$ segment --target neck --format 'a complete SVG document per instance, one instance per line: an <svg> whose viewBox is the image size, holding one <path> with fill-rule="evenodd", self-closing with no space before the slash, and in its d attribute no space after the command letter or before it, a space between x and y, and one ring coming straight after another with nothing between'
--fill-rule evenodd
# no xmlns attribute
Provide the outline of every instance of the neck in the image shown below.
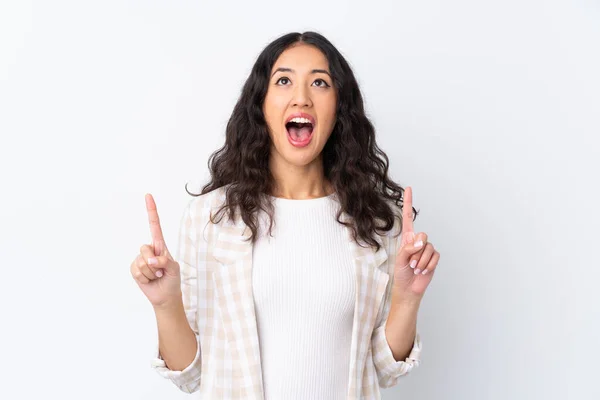
<svg viewBox="0 0 600 400"><path fill-rule="evenodd" d="M275 181L272 196L289 199L308 199L324 197L333 193L334 189L330 181L324 175L321 159L319 158L312 163L304 166L298 166L287 164L278 163L271 159L271 173Z"/></svg>

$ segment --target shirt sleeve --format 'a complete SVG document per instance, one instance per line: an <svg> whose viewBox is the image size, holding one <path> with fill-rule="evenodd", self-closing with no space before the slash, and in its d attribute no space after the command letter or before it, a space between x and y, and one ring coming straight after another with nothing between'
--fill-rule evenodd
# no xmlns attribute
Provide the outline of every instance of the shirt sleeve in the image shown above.
<svg viewBox="0 0 600 400"><path fill-rule="evenodd" d="M390 231L387 250L388 256L388 272L390 276L384 297L383 306L380 316L376 322L376 326L371 337L371 346L374 363L378 378L379 384L381 388L388 388L397 385L400 377L406 375L420 365L420 356L422 345L419 332L417 331L410 354L405 360L396 361L386 338L385 329L391 305L391 291L393 283L393 276L396 254L399 250L401 236L393 237L394 233L398 233L400 229L399 223Z"/></svg>
<svg viewBox="0 0 600 400"><path fill-rule="evenodd" d="M195 357L191 364L181 371L176 371L169 369L160 354L157 342L151 362L151 367L161 376L172 381L180 390L186 393L192 393L198 390L200 386L201 368L202 362L198 324L198 273L197 266L199 250L195 240L196 234L193 222L194 217L192 207L194 200L188 203L180 222L179 241L176 258L180 266L183 305L188 322L195 334L198 345Z"/></svg>

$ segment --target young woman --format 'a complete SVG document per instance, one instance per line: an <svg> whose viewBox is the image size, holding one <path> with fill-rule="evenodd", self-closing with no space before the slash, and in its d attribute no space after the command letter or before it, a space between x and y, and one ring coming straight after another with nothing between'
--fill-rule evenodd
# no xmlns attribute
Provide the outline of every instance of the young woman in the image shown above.
<svg viewBox="0 0 600 400"><path fill-rule="evenodd" d="M411 188L404 189L387 177L388 158L376 145L374 128L366 116L358 84L346 60L326 38L313 32L287 34L270 43L257 58L227 125L225 145L210 157L211 181L188 203L181 221L178 252L174 258L167 249L152 195L145 195L153 243L142 246L130 272L155 309L158 327L158 347L152 365L158 373L174 382L183 392L198 392L201 399L380 399L380 387L391 387L420 363L421 342L415 326L420 302L436 268L440 256L424 233L414 234Z"/></svg>

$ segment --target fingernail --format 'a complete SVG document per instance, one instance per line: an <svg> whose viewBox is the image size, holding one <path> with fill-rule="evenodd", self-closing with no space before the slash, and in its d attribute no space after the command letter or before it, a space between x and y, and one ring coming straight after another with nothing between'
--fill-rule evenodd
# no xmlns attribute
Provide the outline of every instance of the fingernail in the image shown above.
<svg viewBox="0 0 600 400"><path fill-rule="evenodd" d="M410 263L410 268L414 269L415 268L417 264L417 260L412 260Z"/></svg>
<svg viewBox="0 0 600 400"><path fill-rule="evenodd" d="M422 271L420 269L416 269L414 272L415 275L417 275Z"/></svg>
<svg viewBox="0 0 600 400"><path fill-rule="evenodd" d="M163 274L162 270L157 270L155 273L155 275L159 278L163 276Z"/></svg>
<svg viewBox="0 0 600 400"><path fill-rule="evenodd" d="M151 265L156 265L158 263L156 258L153 257L148 259L148 264Z"/></svg>
<svg viewBox="0 0 600 400"><path fill-rule="evenodd" d="M428 270L424 270L422 273L422 275L423 275L427 274Z"/></svg>
<svg viewBox="0 0 600 400"><path fill-rule="evenodd" d="M421 240L420 240L416 242L415 241L414 246L415 248L419 248L423 245L423 241Z"/></svg>

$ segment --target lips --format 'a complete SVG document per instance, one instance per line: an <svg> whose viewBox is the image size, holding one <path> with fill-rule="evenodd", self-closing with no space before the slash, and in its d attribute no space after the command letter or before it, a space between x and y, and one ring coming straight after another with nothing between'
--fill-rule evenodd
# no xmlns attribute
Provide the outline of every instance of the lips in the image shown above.
<svg viewBox="0 0 600 400"><path fill-rule="evenodd" d="M308 119L313 126L314 129L315 123L315 119L312 115L305 113L298 112L300 113L295 113L291 114L286 118L285 123L286 124L290 122L293 118L303 118Z"/></svg>

